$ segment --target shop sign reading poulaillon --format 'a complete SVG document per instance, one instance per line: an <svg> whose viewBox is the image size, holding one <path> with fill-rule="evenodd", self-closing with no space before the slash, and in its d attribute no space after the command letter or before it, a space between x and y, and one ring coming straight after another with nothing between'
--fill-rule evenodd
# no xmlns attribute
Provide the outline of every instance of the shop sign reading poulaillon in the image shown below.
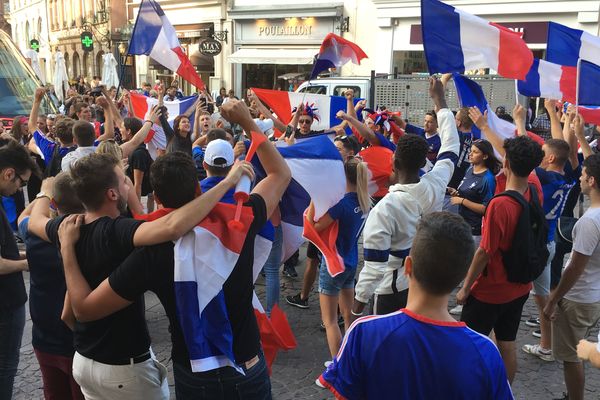
<svg viewBox="0 0 600 400"><path fill-rule="evenodd" d="M269 26L258 26L259 36L307 36L311 35L312 31L312 25L291 25L287 26L277 25L273 25Z"/></svg>
<svg viewBox="0 0 600 400"><path fill-rule="evenodd" d="M199 48L200 52L204 55L211 56L219 55L222 50L222 46L220 42L214 39L206 39L200 43Z"/></svg>

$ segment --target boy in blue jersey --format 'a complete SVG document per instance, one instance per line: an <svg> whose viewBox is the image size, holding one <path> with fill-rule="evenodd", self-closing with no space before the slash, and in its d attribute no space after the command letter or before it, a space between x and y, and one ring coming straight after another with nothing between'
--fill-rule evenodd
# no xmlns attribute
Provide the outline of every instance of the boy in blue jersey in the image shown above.
<svg viewBox="0 0 600 400"><path fill-rule="evenodd" d="M541 164L535 170L542 186L543 196L543 207L549 227L547 243L549 255L546 267L540 276L534 281L533 292L536 303L540 312L539 323L540 330L534 332L534 336L540 337L540 343L532 345L527 344L523 346L522 351L534 355L545 361L554 361L551 349L551 324L541 311L546 305L550 291L552 261L556 251L555 235L557 222L562 213L565 203L570 191L575 185L581 173L581 169L577 155L577 142L575 136L568 132L573 121L574 114L568 114L568 120L565 124L566 135L560 129L560 122L551 102L546 101L546 106L553 126L552 133L553 138L546 141L542 147L544 154ZM537 319L532 318L527 321L527 325L534 326L538 323ZM564 141L563 136L571 142ZM516 122L519 117L515 117Z"/></svg>
<svg viewBox="0 0 600 400"><path fill-rule="evenodd" d="M419 222L409 256L405 259L405 273L409 280L408 302L406 308L391 314L365 317L357 320L350 328L334 361L319 378L319 382L341 399L440 399L444 398L461 399L513 399L503 363L498 350L490 339L468 328L464 323L455 321L447 310L449 295L464 277L473 256L474 246L470 226L459 216L445 212L435 212L423 216ZM459 360L462 365L469 365L469 368L456 368Z"/></svg>

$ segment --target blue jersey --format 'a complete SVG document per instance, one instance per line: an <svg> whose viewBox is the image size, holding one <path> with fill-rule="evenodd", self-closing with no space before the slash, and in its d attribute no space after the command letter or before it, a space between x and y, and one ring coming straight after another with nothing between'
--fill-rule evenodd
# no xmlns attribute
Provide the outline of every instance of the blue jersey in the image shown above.
<svg viewBox="0 0 600 400"><path fill-rule="evenodd" d="M575 185L581 173L581 168L579 165L574 171L568 161L565 166L565 175L551 171L547 171L540 167L536 168L536 173L542 186L544 202L543 206L549 226L548 242L554 241L557 221L561 215L570 191Z"/></svg>
<svg viewBox="0 0 600 400"><path fill-rule="evenodd" d="M358 261L358 247L357 242L367 217L363 213L359 203L357 194L354 191L346 194L337 204L328 210L328 213L332 219L337 220L339 224L338 236L336 242L336 246L338 253L342 258L346 267L353 269L357 267Z"/></svg>
<svg viewBox="0 0 600 400"><path fill-rule="evenodd" d="M463 322L450 322L434 321L404 309L387 315L363 317L353 324L344 338L338 354L331 365L318 379L339 398L353 399L485 399L496 400L513 399L502 359L496 347L490 339L470 329Z"/></svg>
<svg viewBox="0 0 600 400"><path fill-rule="evenodd" d="M380 146L387 148L393 152L395 152L397 146L382 134L376 132L375 134L379 140L380 144Z"/></svg>
<svg viewBox="0 0 600 400"><path fill-rule="evenodd" d="M406 133L416 134L423 137L427 142L429 146L427 157L432 163L435 163L439 150L441 146L441 138L437 133L432 136L427 137L426 133L424 129L407 123L405 130Z"/></svg>
<svg viewBox="0 0 600 400"><path fill-rule="evenodd" d="M491 171L487 170L483 173L475 174L470 166L465 175L458 188L459 196L476 203L486 205L494 195L496 184L495 177ZM471 227L473 235L481 236L481 229L482 215L477 213L462 205L459 205L459 213Z"/></svg>

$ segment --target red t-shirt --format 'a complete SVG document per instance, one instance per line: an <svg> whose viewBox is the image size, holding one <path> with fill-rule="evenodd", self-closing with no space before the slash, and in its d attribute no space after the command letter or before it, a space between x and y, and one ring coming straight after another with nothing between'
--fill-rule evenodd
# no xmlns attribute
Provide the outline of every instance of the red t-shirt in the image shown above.
<svg viewBox="0 0 600 400"><path fill-rule="evenodd" d="M482 236L480 246L491 258L483 273L477 279L471 289L471 293L478 301L494 304L501 304L509 302L525 295L533 288L531 283L526 284L514 283L507 280L506 272L502 258L502 252L508 250L512 244L517 222L522 209L520 205L510 197L503 196L491 200L487 207L486 216L483 220L482 229ZM536 186L540 203L544 200L539 179L534 175L537 182ZM525 200L530 201L531 192L528 188L524 194Z"/></svg>

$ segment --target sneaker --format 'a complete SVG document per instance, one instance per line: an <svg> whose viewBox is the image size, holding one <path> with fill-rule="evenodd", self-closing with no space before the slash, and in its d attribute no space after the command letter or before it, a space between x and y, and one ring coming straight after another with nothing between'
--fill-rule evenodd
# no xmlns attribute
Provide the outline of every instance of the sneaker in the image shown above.
<svg viewBox="0 0 600 400"><path fill-rule="evenodd" d="M554 400L568 400L569 398L568 393L564 392L563 393L562 397L553 399Z"/></svg>
<svg viewBox="0 0 600 400"><path fill-rule="evenodd" d="M324 364L325 368L327 368L334 362L330 360L329 361L325 361Z"/></svg>
<svg viewBox="0 0 600 400"><path fill-rule="evenodd" d="M539 329L532 331L532 336L536 337L537 338L541 338L541 330Z"/></svg>
<svg viewBox="0 0 600 400"><path fill-rule="evenodd" d="M290 265L284 265L283 271L283 275L288 277L291 278L297 278L298 276L298 275L294 266Z"/></svg>
<svg viewBox="0 0 600 400"><path fill-rule="evenodd" d="M532 327L536 327L536 328L540 326L540 321L538 317L532 317L525 322L526 325Z"/></svg>
<svg viewBox="0 0 600 400"><path fill-rule="evenodd" d="M552 350L547 349L543 349L539 344L531 345L526 344L522 348L523 351L529 354L536 356L545 361L551 362L555 360L552 354Z"/></svg>
<svg viewBox="0 0 600 400"><path fill-rule="evenodd" d="M296 294L298 295L290 296L286 296L286 302L291 305L302 309L306 309L309 308L308 301L308 299L302 299L300 293Z"/></svg>
<svg viewBox="0 0 600 400"><path fill-rule="evenodd" d="M318 377L315 381L315 384L319 387L323 389L325 389L325 387L320 381Z"/></svg>
<svg viewBox="0 0 600 400"><path fill-rule="evenodd" d="M461 315L463 307L463 305L457 305L456 307L452 308L449 312L450 314L455 315Z"/></svg>

